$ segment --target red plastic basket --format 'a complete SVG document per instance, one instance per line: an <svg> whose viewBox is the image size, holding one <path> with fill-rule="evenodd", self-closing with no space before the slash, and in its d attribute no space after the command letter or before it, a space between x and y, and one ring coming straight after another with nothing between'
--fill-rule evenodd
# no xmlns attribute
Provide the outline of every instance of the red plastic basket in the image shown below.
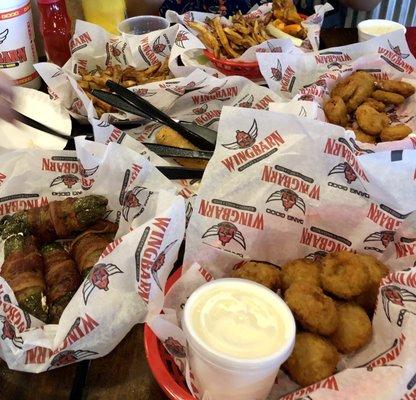
<svg viewBox="0 0 416 400"><path fill-rule="evenodd" d="M149 366L156 381L170 399L175 400L195 400L187 388L185 379L173 359L147 324L144 329L144 342L146 355ZM168 280L166 285L165 292L168 292L171 287L181 275L181 268L179 268Z"/></svg>
<svg viewBox="0 0 416 400"><path fill-rule="evenodd" d="M211 62L217 69L225 75L236 75L245 77L251 79L258 79L262 77L257 60L254 62L244 62L224 59L220 59L216 58L214 54L208 50L204 49L204 54Z"/></svg>

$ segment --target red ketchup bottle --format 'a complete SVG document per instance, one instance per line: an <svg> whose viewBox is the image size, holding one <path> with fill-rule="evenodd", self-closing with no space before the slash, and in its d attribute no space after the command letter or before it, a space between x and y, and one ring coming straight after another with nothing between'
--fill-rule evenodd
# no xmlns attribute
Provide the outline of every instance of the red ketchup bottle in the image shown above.
<svg viewBox="0 0 416 400"><path fill-rule="evenodd" d="M64 65L71 55L70 53L69 42L71 38L71 21L68 15L66 7L65 0L37 0L40 14L40 30L43 36L45 49L48 60L60 66Z"/></svg>

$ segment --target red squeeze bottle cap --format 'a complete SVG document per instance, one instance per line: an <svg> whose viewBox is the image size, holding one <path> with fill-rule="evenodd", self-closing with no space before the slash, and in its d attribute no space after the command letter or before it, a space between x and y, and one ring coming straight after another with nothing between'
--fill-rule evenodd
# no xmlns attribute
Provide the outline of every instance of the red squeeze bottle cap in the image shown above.
<svg viewBox="0 0 416 400"><path fill-rule="evenodd" d="M38 4L51 4L56 3L62 1L60 0L37 0Z"/></svg>

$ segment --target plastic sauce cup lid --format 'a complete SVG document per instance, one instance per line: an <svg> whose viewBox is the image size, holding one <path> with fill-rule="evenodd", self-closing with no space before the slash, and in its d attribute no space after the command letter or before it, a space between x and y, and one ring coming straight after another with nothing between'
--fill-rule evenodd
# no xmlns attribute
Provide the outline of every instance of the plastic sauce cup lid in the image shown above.
<svg viewBox="0 0 416 400"><path fill-rule="evenodd" d="M290 355L293 349L296 332L296 327L294 318L290 310L284 301L275 293L264 286L247 280L234 278L227 278L212 281L203 285L192 293L185 305L182 321L182 327L185 332L189 344L203 357L215 365L226 368L237 369L251 369L266 368L270 366L283 363ZM273 353L267 356L256 358L243 358L235 357L225 354L214 349L198 336L193 326L192 319L195 304L198 298L203 294L222 286L223 284L225 292L231 285L249 291L253 290L267 298L265 302L270 304L270 299L276 304L276 308L284 321L285 339L281 347ZM239 335L243 335L243 332L235 332Z"/></svg>

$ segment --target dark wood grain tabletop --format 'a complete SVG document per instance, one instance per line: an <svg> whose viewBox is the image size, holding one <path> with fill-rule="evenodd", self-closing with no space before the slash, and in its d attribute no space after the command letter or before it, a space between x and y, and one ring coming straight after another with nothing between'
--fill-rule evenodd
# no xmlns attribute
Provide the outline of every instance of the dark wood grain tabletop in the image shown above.
<svg viewBox="0 0 416 400"><path fill-rule="evenodd" d="M4 362L0 359L0 400L11 400L150 400L166 400L167 398L154 379L148 367L144 350L143 325L138 325L133 328L119 345L108 355L97 360L83 362L40 374L31 374L9 370ZM321 32L321 47L325 48L350 44L357 41L357 29L328 29ZM408 31L409 44L416 55L416 27ZM86 126L75 125L75 134L81 133L85 134Z"/></svg>

